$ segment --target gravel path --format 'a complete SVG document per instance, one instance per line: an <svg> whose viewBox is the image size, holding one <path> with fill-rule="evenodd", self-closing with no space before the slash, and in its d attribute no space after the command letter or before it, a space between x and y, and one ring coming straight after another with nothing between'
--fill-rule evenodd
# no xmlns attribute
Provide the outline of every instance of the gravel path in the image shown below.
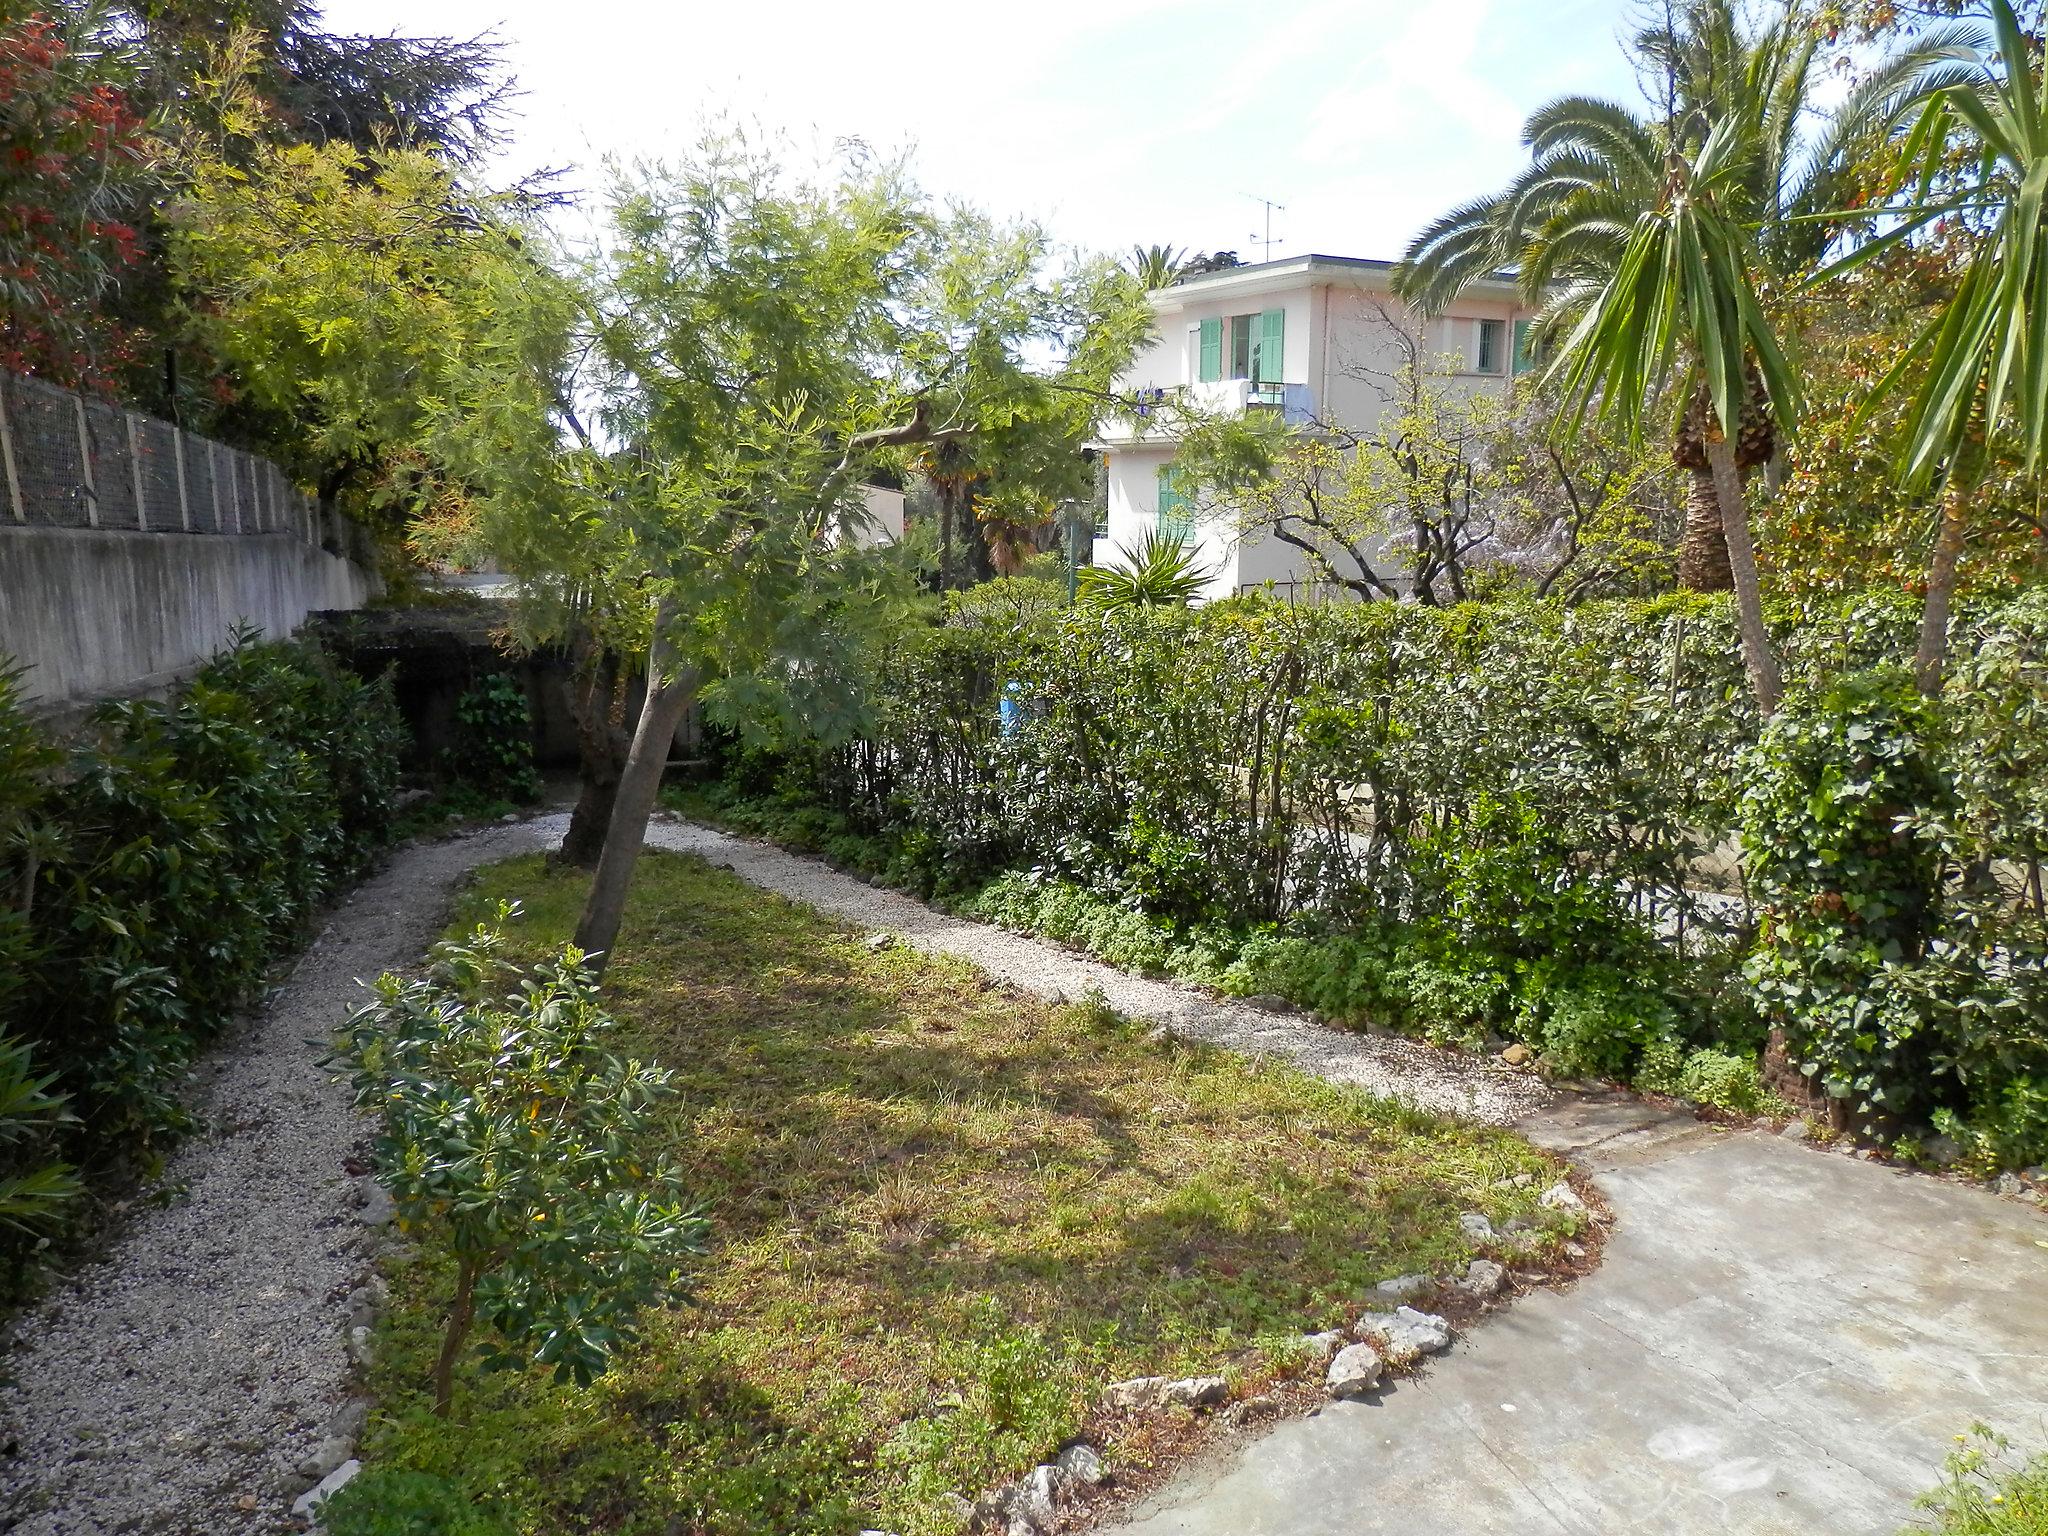
<svg viewBox="0 0 2048 1536"><path fill-rule="evenodd" d="M764 888L866 927L893 933L920 950L963 957L1003 981L1040 996L1075 998L1091 986L1100 989L1112 1006L1129 1015L1161 1022L1180 1034L1252 1054L1275 1055L1325 1079L1357 1085L1426 1108L1505 1126L1552 1105L1557 1096L1538 1078L1465 1053L1441 1050L1407 1037L1338 1030L1299 1015L1279 1013L1217 998L1175 983L1136 977L1045 941L941 914L900 893L871 886L818 862L691 823L659 821L649 829L648 845L702 855Z"/></svg>
<svg viewBox="0 0 2048 1536"><path fill-rule="evenodd" d="M341 1086L316 1064L334 1028L361 997L358 981L415 962L445 921L455 883L477 865L558 842L567 817L555 816L405 850L338 908L258 1018L207 1057L197 1094L209 1131L180 1150L161 1183L165 1204L136 1213L108 1253L17 1323L0 1388L0 1529L21 1536L251 1536L289 1529L289 1504L313 1480L299 1467L363 1406L350 1400L349 1292L370 1277L370 1257L345 1161L365 1133ZM1339 1031L1118 971L1046 942L934 913L920 903L767 846L664 820L650 828L649 845L699 854L762 887L935 953L958 956L1035 995L1075 997L1096 986L1116 1008L1221 1046L1281 1057L1319 1075L1395 1095L1419 1106L1505 1124L1550 1103L1537 1079L1404 1039Z"/></svg>
<svg viewBox="0 0 2048 1536"><path fill-rule="evenodd" d="M370 1270L345 1159L365 1132L342 1087L316 1064L333 1029L361 998L357 980L416 960L445 920L454 882L474 865L539 846L544 824L534 823L407 849L339 906L260 1017L208 1056L198 1093L210 1130L176 1155L162 1184L168 1203L135 1215L109 1254L19 1322L0 1406L8 1452L0 1462L0 1527L25 1536L113 1536L113 1532L225 1536L285 1530L290 1502L312 1480L296 1471L348 1407L347 1294Z"/></svg>

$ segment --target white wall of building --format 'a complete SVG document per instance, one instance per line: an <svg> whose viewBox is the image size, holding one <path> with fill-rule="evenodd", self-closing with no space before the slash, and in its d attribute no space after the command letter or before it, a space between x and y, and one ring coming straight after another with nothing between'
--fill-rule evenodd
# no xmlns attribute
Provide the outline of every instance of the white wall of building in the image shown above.
<svg viewBox="0 0 2048 1536"><path fill-rule="evenodd" d="M1196 400L1219 389L1199 383L1201 320L1216 318L1227 319L1279 307L1285 314L1281 382L1289 387L1289 420L1295 419L1297 402L1311 416L1367 434L1377 425L1411 350L1401 334L1419 329L1405 307L1389 292L1387 264L1308 256L1213 274L1153 295L1158 330L1118 385L1130 390L1187 388ZM1510 383L1515 323L1529 315L1508 283L1491 283L1461 299L1448 314L1420 328L1425 368L1455 389L1502 392ZM1112 425L1097 446L1107 456L1108 528L1093 550L1097 564L1118 563L1118 546L1136 548L1157 523L1159 469L1173 458L1171 442ZM1216 569L1204 596L1218 597L1269 581L1283 587L1320 581L1319 573L1299 550L1274 538L1237 539L1219 516L1196 508L1193 534L1200 557ZM1480 373L1479 324L1488 320L1500 322L1498 367ZM1376 550L1382 572L1395 562Z"/></svg>

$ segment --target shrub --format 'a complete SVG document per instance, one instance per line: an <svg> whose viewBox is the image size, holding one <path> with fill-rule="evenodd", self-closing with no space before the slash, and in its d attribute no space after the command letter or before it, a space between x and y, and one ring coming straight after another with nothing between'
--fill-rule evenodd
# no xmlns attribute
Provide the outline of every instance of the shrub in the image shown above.
<svg viewBox="0 0 2048 1536"><path fill-rule="evenodd" d="M10 676L0 673L0 1031L33 1051L37 1072L67 1101L68 1115L43 1117L6 1147L4 1177L64 1161L94 1172L138 1153L148 1158L190 1122L179 1093L193 1054L260 989L272 961L296 939L309 912L363 866L387 833L402 730L388 684L361 682L309 645L265 645L245 630L171 702L103 705L59 774L60 755L26 717ZM26 1250L15 1235L0 1234L0 1261L18 1265Z"/></svg>
<svg viewBox="0 0 2048 1536"><path fill-rule="evenodd" d="M1667 1040L1680 1056L1651 1075L1678 1081L1696 1049L1748 1062L1776 1024L1827 1090L1915 1122L1950 1109L1989 1158L2040 1160L2039 1089L2048 1068L2048 594L1961 615L1954 677L1938 706L1917 699L1894 666L1913 646L1913 605L1868 594L1829 609L1772 614L1793 695L1765 733L1746 689L1728 606L1693 596L1575 607L1514 601L1436 609L1377 603L1296 607L1257 598L1095 613L1061 610L911 632L872 661L871 730L847 746L798 745L752 764L729 818L772 800L768 835L794 834L922 892L976 890L985 916L1083 944L1110 959L1457 1041L1496 1031L1526 1039L1560 1072L1628 1075ZM1741 1100L1737 1069L1702 1061L1702 1089ZM1740 832L1749 878L1720 859Z"/></svg>
<svg viewBox="0 0 2048 1536"><path fill-rule="evenodd" d="M480 679L462 694L456 705L457 740L447 765L451 778L477 791L519 803L530 803L541 795L541 781L534 762L532 719L525 692L513 677L499 672Z"/></svg>
<svg viewBox="0 0 2048 1536"><path fill-rule="evenodd" d="M635 1313L674 1282L676 1264L701 1250L706 1221L683 1208L672 1169L642 1166L633 1139L646 1128L648 1106L670 1092L668 1073L614 1056L604 1046L617 1024L598 1006L596 981L573 949L522 974L497 961L498 930L480 925L467 943L441 943L426 977L411 981L386 973L376 984L376 999L352 1016L343 1035L359 1107L383 1117L374 1155L406 1227L430 1229L451 1248L458 1272L435 1376L435 1411L445 1417L451 1405L453 1371L478 1311L492 1324L486 1363L504 1368L529 1361L587 1385L632 1334ZM494 998L486 989L509 982L517 990Z"/></svg>
<svg viewBox="0 0 2048 1536"><path fill-rule="evenodd" d="M79 1185L72 1168L61 1162L48 1160L37 1150L46 1144L50 1130L70 1119L63 1096L49 1092L55 1074L36 1075L28 1046L0 1037L0 1226L23 1238L40 1241L61 1222L66 1205L77 1196Z"/></svg>

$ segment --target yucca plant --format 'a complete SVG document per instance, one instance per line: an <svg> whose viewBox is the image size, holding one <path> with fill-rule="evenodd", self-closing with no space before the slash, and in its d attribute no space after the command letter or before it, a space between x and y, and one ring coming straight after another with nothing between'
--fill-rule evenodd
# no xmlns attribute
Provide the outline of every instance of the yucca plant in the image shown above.
<svg viewBox="0 0 2048 1536"><path fill-rule="evenodd" d="M1087 568L1078 574L1076 606L1090 612L1103 613L1125 608L1186 606L1214 574L1214 567L1200 559L1195 550L1182 538L1153 530L1136 546L1116 545L1117 565Z"/></svg>

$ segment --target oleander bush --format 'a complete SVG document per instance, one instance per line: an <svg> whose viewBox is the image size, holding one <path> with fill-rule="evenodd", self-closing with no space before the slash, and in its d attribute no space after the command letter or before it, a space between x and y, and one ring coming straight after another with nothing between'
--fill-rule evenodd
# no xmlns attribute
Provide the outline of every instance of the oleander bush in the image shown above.
<svg viewBox="0 0 2048 1536"><path fill-rule="evenodd" d="M1951 682L1940 701L1920 701L1895 669L1911 654L1917 606L1901 594L1772 616L1792 693L1767 730L1754 710L1726 603L1686 594L1631 603L1292 606L1250 597L1189 609L1021 613L997 625L955 615L874 658L870 728L851 743L737 749L695 807L1128 965L1450 1040L1521 1039L1559 1073L1630 1078L1742 1112L1769 1106L1755 1068L1774 1025L1818 1090L1885 1130L1936 1125L1986 1168L2048 1156L2048 983L2041 868L2048 846L2048 598L2039 593L1962 615Z"/></svg>
<svg viewBox="0 0 2048 1536"><path fill-rule="evenodd" d="M387 684L360 681L308 644L262 644L245 631L171 701L106 703L65 754L26 717L11 675L0 681L0 1038L29 1053L21 1068L65 1107L24 1133L0 1137L0 1180L24 1178L37 1169L73 1163L89 1176L157 1155L189 1123L179 1090L196 1051L259 992L270 964L295 941L313 907L359 873L387 832L404 732ZM56 1222L44 1221L38 1233L0 1232L0 1288L12 1288Z"/></svg>

